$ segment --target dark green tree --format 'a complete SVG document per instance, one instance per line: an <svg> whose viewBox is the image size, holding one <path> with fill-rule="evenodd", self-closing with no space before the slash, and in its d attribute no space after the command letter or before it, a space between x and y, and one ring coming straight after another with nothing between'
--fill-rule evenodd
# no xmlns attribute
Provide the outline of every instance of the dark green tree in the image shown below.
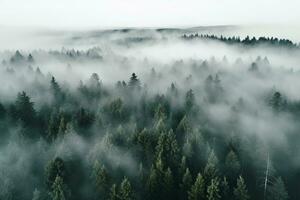
<svg viewBox="0 0 300 200"><path fill-rule="evenodd" d="M136 74L134 73L132 73L132 75L129 81L128 86L131 87L136 88L140 88L141 86L140 80L138 79Z"/></svg>
<svg viewBox="0 0 300 200"><path fill-rule="evenodd" d="M65 200L69 199L70 193L67 187L64 183L63 179L59 176L56 176L55 180L52 186L51 194L52 200Z"/></svg>
<svg viewBox="0 0 300 200"><path fill-rule="evenodd" d="M187 199L188 197L188 192L191 187L193 183L192 175L191 174L188 168L186 168L186 170L182 178L181 185L180 183L181 195L181 199Z"/></svg>
<svg viewBox="0 0 300 200"><path fill-rule="evenodd" d="M218 178L214 178L213 180L212 178L210 185L208 185L207 190L207 195L206 195L208 200L217 200L221 199L219 186L219 182Z"/></svg>
<svg viewBox="0 0 300 200"><path fill-rule="evenodd" d="M161 133L160 137L159 135L158 143L156 147L156 156L161 159L164 165L171 166L173 170L177 165L179 160L179 150L177 142L174 134L172 130L171 130L167 133Z"/></svg>
<svg viewBox="0 0 300 200"><path fill-rule="evenodd" d="M46 185L48 190L51 191L52 185L53 185L56 178L57 177L61 178L64 181L62 182L66 182L67 178L67 170L64 162L60 157L56 157L55 159L50 161L46 167L45 174L45 179Z"/></svg>
<svg viewBox="0 0 300 200"><path fill-rule="evenodd" d="M207 163L204 169L204 177L207 184L213 179L217 177L219 171L218 170L218 166L217 168L218 162L218 160L213 150L211 150L210 154L209 152L209 156L207 162Z"/></svg>
<svg viewBox="0 0 300 200"><path fill-rule="evenodd" d="M118 194L117 187L117 185L115 184L113 184L110 190L109 199L110 200L120 200L120 198Z"/></svg>
<svg viewBox="0 0 300 200"><path fill-rule="evenodd" d="M225 176L221 182L220 186L221 194L221 199L224 200L230 200L230 189L229 184L226 177Z"/></svg>
<svg viewBox="0 0 300 200"><path fill-rule="evenodd" d="M188 199L191 200L204 200L206 198L205 193L206 195L205 188L206 188L205 183L203 176L199 173L197 176L195 183L193 184L188 194Z"/></svg>
<svg viewBox="0 0 300 200"><path fill-rule="evenodd" d="M109 194L110 185L111 181L111 179L109 175L104 166L103 164L102 167L98 161L95 161L93 168L92 174L93 182L94 180L94 185L99 196L103 196L103 197L107 198Z"/></svg>
<svg viewBox="0 0 300 200"><path fill-rule="evenodd" d="M288 200L289 198L289 196L284 183L281 177L277 177L279 178L276 178L271 187L269 187L267 200Z"/></svg>
<svg viewBox="0 0 300 200"><path fill-rule="evenodd" d="M164 199L173 199L175 194L174 193L174 180L172 172L170 168L166 168L168 169L164 172L163 187Z"/></svg>
<svg viewBox="0 0 300 200"><path fill-rule="evenodd" d="M125 176L120 186L120 196L119 194L120 200L133 200L134 198L134 194L131 184L127 178Z"/></svg>
<svg viewBox="0 0 300 200"><path fill-rule="evenodd" d="M236 180L237 177L240 172L240 164L237 156L234 151L231 150L227 155L225 161L226 174L229 176L232 183L232 180Z"/></svg>
<svg viewBox="0 0 300 200"><path fill-rule="evenodd" d="M239 176L238 180L237 178L237 183L235 189L234 187L233 195L234 193L234 198L237 200L246 200L250 199L247 188L246 189L246 185L243 178L241 177L243 176Z"/></svg>
<svg viewBox="0 0 300 200"><path fill-rule="evenodd" d="M25 126L32 126L35 124L36 118L36 112L34 108L34 103L31 101L29 96L23 91L24 92L18 93L17 98L15 105L15 107L16 117L22 121Z"/></svg>

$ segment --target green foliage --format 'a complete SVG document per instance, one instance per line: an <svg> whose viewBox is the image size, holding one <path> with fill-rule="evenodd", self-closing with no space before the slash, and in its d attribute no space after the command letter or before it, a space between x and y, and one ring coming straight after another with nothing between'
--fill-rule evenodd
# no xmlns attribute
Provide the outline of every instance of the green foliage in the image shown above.
<svg viewBox="0 0 300 200"><path fill-rule="evenodd" d="M125 177L122 182L120 188L120 196L119 194L120 200L132 200L134 199L134 195L131 184L127 178Z"/></svg>
<svg viewBox="0 0 300 200"><path fill-rule="evenodd" d="M211 150L211 152L209 154L208 158L207 163L204 169L204 175L206 183L207 183L211 180L217 177L219 171L218 168L218 160L213 150Z"/></svg>
<svg viewBox="0 0 300 200"><path fill-rule="evenodd" d="M52 200L65 200L69 199L70 194L69 193L67 186L64 184L63 180L60 176L56 176L55 180L52 186L51 194Z"/></svg>
<svg viewBox="0 0 300 200"><path fill-rule="evenodd" d="M210 200L219 200L221 198L220 194L219 183L218 178L214 178L213 180L212 178L210 185L208 185L207 190L207 199Z"/></svg>
<svg viewBox="0 0 300 200"><path fill-rule="evenodd" d="M188 199L191 200L204 200L206 198L205 195L206 194L205 189L206 188L203 176L199 173L197 176L196 180L192 186L188 194Z"/></svg>
<svg viewBox="0 0 300 200"><path fill-rule="evenodd" d="M116 184L113 184L110 190L109 199L110 200L119 200L120 199L117 191L117 187Z"/></svg>
<svg viewBox="0 0 300 200"><path fill-rule="evenodd" d="M230 179L236 179L237 176L240 172L240 164L237 156L234 151L231 150L227 155L225 161L226 173Z"/></svg>
<svg viewBox="0 0 300 200"><path fill-rule="evenodd" d="M48 189L49 190L51 190L52 186L54 183L56 178L58 177L64 181L65 182L67 178L67 170L64 162L61 158L57 157L54 160L50 161L46 167L45 174L45 182Z"/></svg>
<svg viewBox="0 0 300 200"><path fill-rule="evenodd" d="M249 194L248 196L248 191L246 187L246 185L243 178L242 177L241 175L237 180L237 184L235 188L234 189L234 198L237 200L246 200L250 199Z"/></svg>
<svg viewBox="0 0 300 200"><path fill-rule="evenodd" d="M175 167L177 164L179 160L179 150L177 142L174 134L172 130L171 130L167 133L161 133L161 135L159 137L158 142L156 148L156 155L159 159L163 160L162 161L165 165Z"/></svg>
<svg viewBox="0 0 300 200"><path fill-rule="evenodd" d="M17 119L20 119L26 127L27 126L33 126L35 122L36 118L36 112L34 108L34 103L31 101L29 96L23 91L22 93L18 93L17 98L15 105L15 110Z"/></svg>
<svg viewBox="0 0 300 200"><path fill-rule="evenodd" d="M181 198L183 199L187 199L188 195L188 192L191 187L193 183L192 175L191 175L189 170L187 167L186 170L182 178L181 185L180 183L181 194Z"/></svg>
<svg viewBox="0 0 300 200"><path fill-rule="evenodd" d="M103 164L102 167L98 161L95 161L93 168L92 174L93 182L94 180L94 185L99 195L102 196L106 197L108 196L108 192L110 187L111 179L109 175L104 166Z"/></svg>
<svg viewBox="0 0 300 200"><path fill-rule="evenodd" d="M224 200L229 200L230 198L230 187L226 177L225 176L221 182L220 186L221 194L221 199Z"/></svg>
<svg viewBox="0 0 300 200"><path fill-rule="evenodd" d="M164 187L163 190L164 195L163 195L165 199L173 199L171 198L175 195L172 193L174 190L174 180L172 172L170 168L166 168L168 169L164 172L163 187Z"/></svg>
<svg viewBox="0 0 300 200"><path fill-rule="evenodd" d="M289 199L289 196L284 183L281 177L277 177L274 182L271 187L270 187L268 191L268 195L267 199L270 200L285 200Z"/></svg>

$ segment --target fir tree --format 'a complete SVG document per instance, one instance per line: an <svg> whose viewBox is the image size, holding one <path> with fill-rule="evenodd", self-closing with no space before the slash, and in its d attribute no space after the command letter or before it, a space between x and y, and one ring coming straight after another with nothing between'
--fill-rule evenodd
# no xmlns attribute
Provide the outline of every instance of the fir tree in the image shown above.
<svg viewBox="0 0 300 200"><path fill-rule="evenodd" d="M134 199L134 195L131 184L130 184L129 180L125 177L122 182L120 188L120 196L119 194L120 200L132 200Z"/></svg>
<svg viewBox="0 0 300 200"><path fill-rule="evenodd" d="M218 200L222 197L220 196L219 183L218 178L214 178L213 180L212 178L210 185L208 185L207 190L207 199L210 200Z"/></svg>
<svg viewBox="0 0 300 200"><path fill-rule="evenodd" d="M110 187L110 177L105 168L103 164L102 167L98 161L95 161L93 168L92 177L93 178L95 187L99 195L102 196L106 197L108 196L108 192Z"/></svg>
<svg viewBox="0 0 300 200"><path fill-rule="evenodd" d="M117 190L117 188L116 184L113 184L110 190L109 199L110 200L120 200Z"/></svg>
<svg viewBox="0 0 300 200"><path fill-rule="evenodd" d="M197 176L195 183L193 184L188 194L188 199L191 200L204 200L205 198L205 184L203 176L199 173Z"/></svg>
<svg viewBox="0 0 300 200"><path fill-rule="evenodd" d="M248 196L248 191L246 187L246 185L243 178L240 176L237 180L237 184L235 188L234 189L234 193L233 191L234 197L237 200L246 200L250 199L249 194Z"/></svg>
<svg viewBox="0 0 300 200"><path fill-rule="evenodd" d="M52 200L65 200L69 199L68 197L70 196L69 192L66 186L63 181L63 179L59 176L58 175L55 179L54 184L53 182L51 194Z"/></svg>
<svg viewBox="0 0 300 200"><path fill-rule="evenodd" d="M289 196L284 183L281 177L277 177L274 182L270 188L269 187L268 196L267 200L285 200L289 199Z"/></svg>

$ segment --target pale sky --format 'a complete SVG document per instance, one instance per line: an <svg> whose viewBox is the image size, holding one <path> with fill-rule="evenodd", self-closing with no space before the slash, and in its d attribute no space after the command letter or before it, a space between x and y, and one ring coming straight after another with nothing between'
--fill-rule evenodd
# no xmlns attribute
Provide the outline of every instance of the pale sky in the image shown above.
<svg viewBox="0 0 300 200"><path fill-rule="evenodd" d="M300 0L199 0L0 0L0 25L13 26L39 26L53 28L95 28L118 27L145 27L194 26L217 25L279 24L287 24L296 25L300 23Z"/></svg>

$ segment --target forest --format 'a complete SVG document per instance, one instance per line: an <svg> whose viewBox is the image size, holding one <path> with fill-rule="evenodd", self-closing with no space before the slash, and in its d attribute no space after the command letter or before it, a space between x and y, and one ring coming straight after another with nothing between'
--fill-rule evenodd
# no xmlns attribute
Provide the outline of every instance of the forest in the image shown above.
<svg viewBox="0 0 300 200"><path fill-rule="evenodd" d="M299 46L289 40L262 37L257 39L196 34L172 37L158 36L154 37L147 35L146 40L128 30L107 38L108 44L90 48L64 48L60 50L35 49L31 50L6 50L0 52L0 156L0 200L7 200L163 200L169 199L192 200L297 200L300 196L299 186L300 174L300 141ZM252 50L247 50L243 45L232 47L232 43L254 44ZM195 56L196 51L206 52L202 58ZM208 39L204 41L192 41L196 37ZM262 47L255 44L267 44L269 49ZM277 46L289 47L276 51ZM176 48L175 60L171 53Z"/></svg>

